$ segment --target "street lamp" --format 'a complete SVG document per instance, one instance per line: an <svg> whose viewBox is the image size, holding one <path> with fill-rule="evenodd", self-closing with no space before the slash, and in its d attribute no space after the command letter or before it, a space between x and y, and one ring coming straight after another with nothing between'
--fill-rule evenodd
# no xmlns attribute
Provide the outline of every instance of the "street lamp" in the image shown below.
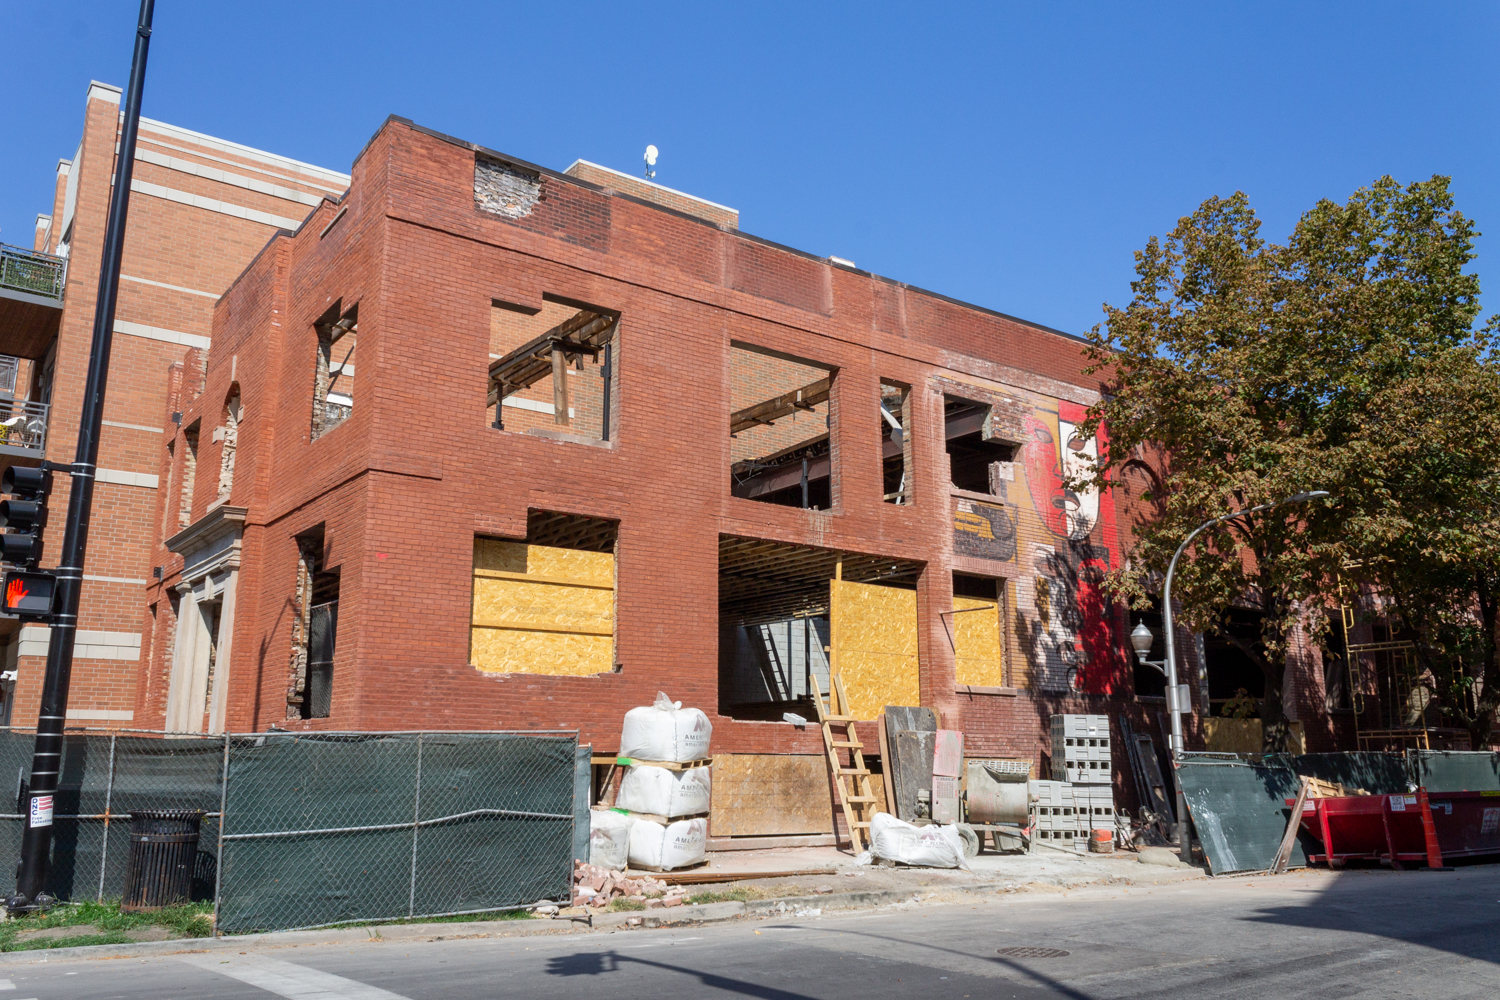
<svg viewBox="0 0 1500 1000"><path fill-rule="evenodd" d="M1297 493L1282 500L1227 514L1205 522L1188 535L1178 547L1168 566L1163 589L1162 608L1166 645L1165 673L1167 678L1168 709L1171 722L1171 752L1176 799L1176 832L1182 861L1191 863L1191 841L1187 831L1185 795L1177 773L1183 746L1182 713L1191 710L1179 689L1176 662L1171 597L1171 588L1178 559L1193 540L1205 530L1226 521L1283 506L1331 496L1329 492L1320 490ZM1142 623L1131 633L1131 642L1141 663L1161 668L1161 663L1146 661L1152 638L1150 630Z"/></svg>

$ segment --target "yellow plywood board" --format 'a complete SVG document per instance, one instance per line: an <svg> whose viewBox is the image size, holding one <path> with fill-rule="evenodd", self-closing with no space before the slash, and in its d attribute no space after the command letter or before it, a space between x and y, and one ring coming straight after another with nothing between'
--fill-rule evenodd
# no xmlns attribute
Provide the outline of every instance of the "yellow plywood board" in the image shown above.
<svg viewBox="0 0 1500 1000"><path fill-rule="evenodd" d="M1004 687L1005 683L999 608L995 601L955 596L953 600L954 610L958 613L951 616L955 650L956 682L961 685L989 687Z"/></svg>
<svg viewBox="0 0 1500 1000"><path fill-rule="evenodd" d="M583 675L613 670L614 555L479 538L475 540L470 662L484 672Z"/></svg>
<svg viewBox="0 0 1500 1000"><path fill-rule="evenodd" d="M833 580L831 632L836 664L848 698L850 714L859 719L875 720L886 705L920 705L916 601L916 592L898 588Z"/></svg>
<svg viewBox="0 0 1500 1000"><path fill-rule="evenodd" d="M473 624L494 627L532 627L548 631L575 631L598 634L612 634L614 593L608 590L508 579L490 579L478 577L474 580Z"/></svg>
<svg viewBox="0 0 1500 1000"><path fill-rule="evenodd" d="M823 756L731 754L714 756L710 822L710 834L716 837L735 836L801 835L833 832L833 812L827 762Z"/></svg>
<svg viewBox="0 0 1500 1000"><path fill-rule="evenodd" d="M513 631L476 627L471 630L471 661L480 671L500 673L527 673L557 675L589 675L607 672L612 669L613 637L558 633Z"/></svg>

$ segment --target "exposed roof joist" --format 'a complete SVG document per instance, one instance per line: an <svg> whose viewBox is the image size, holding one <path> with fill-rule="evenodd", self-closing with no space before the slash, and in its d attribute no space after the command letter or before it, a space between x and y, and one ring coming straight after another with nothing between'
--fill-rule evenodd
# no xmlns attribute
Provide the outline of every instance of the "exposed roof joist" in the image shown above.
<svg viewBox="0 0 1500 1000"><path fill-rule="evenodd" d="M612 314L581 310L573 316L518 348L495 360L489 366L490 385L487 405L496 405L499 400L528 387L551 375L553 371L553 352L560 351L569 360L585 355L595 358L612 339L618 317Z"/></svg>
<svg viewBox="0 0 1500 1000"><path fill-rule="evenodd" d="M798 410L812 410L819 404L828 400L831 386L831 377L825 377L802 387L734 412L730 416L730 434L736 434L751 427L773 424L775 420L793 413Z"/></svg>

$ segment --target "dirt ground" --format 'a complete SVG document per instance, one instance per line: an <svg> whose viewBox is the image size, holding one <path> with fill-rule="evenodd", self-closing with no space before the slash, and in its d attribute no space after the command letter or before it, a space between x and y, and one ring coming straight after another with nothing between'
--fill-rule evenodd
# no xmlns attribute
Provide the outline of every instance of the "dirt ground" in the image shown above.
<svg viewBox="0 0 1500 1000"><path fill-rule="evenodd" d="M830 891L838 893L900 889L940 891L945 887L993 884L997 890L1049 892L1097 884L1155 884L1207 877L1199 868L1171 868L1142 863L1135 851L1119 851L1110 855L1082 855L1042 848L1031 854L1000 854L987 851L969 860L970 870L857 865L851 854L832 848L796 848L775 850L710 852L708 865L694 872L719 876L743 873L745 877L726 882L690 883L689 893L749 890L755 899L808 895ZM826 874L757 877L760 873L825 870Z"/></svg>

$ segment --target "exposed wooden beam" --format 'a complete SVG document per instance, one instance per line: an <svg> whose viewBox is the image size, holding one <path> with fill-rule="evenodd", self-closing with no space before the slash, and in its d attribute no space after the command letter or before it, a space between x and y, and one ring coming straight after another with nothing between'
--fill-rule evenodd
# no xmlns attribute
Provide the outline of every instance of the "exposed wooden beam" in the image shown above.
<svg viewBox="0 0 1500 1000"><path fill-rule="evenodd" d="M798 410L811 410L817 405L828 400L831 386L831 377L824 378L799 388L734 412L730 416L730 433L735 434L752 427L769 424Z"/></svg>

